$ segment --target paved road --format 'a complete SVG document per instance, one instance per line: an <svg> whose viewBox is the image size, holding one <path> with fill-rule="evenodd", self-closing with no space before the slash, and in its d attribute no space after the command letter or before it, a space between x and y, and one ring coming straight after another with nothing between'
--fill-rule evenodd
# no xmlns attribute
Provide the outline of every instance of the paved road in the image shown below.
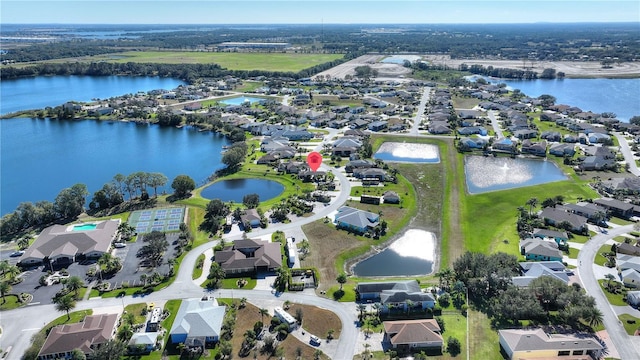
<svg viewBox="0 0 640 360"><path fill-rule="evenodd" d="M504 138L500 124L497 119L496 116L495 112L491 110L490 110L486 112L488 116L491 121L492 126L496 135L496 139L500 139Z"/></svg>
<svg viewBox="0 0 640 360"><path fill-rule="evenodd" d="M411 134L416 135L419 133L418 129L424 115L426 107L429 101L432 88L430 87L424 87L422 95L414 120L412 127L410 131Z"/></svg>
<svg viewBox="0 0 640 360"><path fill-rule="evenodd" d="M578 255L578 269L581 281L589 294L595 298L597 306L603 313L605 327L622 360L635 360L640 359L640 353L637 347L631 344L638 341L632 337L628 336L623 326L617 317L616 313L606 298L595 277L593 266L595 257L600 247L608 240L614 237L628 232L633 231L633 225L627 225L609 229L607 234L600 233L584 244Z"/></svg>
<svg viewBox="0 0 640 360"><path fill-rule="evenodd" d="M640 176L640 170L637 166L631 150L627 140L621 133L617 132L613 132L613 134L617 139L620 146L620 150L624 157L626 162L629 164L629 171L636 176Z"/></svg>

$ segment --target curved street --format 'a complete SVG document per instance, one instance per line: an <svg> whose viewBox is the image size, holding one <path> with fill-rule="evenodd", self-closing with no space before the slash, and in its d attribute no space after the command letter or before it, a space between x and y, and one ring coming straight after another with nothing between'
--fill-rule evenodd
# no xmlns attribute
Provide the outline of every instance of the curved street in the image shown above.
<svg viewBox="0 0 640 360"><path fill-rule="evenodd" d="M584 244L578 255L578 271L584 287L590 295L595 298L597 306L603 313L603 323L622 360L629 360L640 359L640 337L634 337L627 334L614 309L608 301L595 276L594 269L594 260L597 253L601 246L608 240L628 232L633 231L633 225L627 225L608 229L607 234L599 233Z"/></svg>

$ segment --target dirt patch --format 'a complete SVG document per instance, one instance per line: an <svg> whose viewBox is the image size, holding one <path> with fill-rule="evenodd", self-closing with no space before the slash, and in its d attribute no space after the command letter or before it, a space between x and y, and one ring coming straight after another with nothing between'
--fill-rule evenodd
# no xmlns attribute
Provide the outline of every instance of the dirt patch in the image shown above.
<svg viewBox="0 0 640 360"><path fill-rule="evenodd" d="M334 329L333 337L336 339L340 337L342 325L339 317L331 311L313 306L300 304L292 304L288 311L291 315L295 316L297 309L301 309L303 316L302 326L304 330L311 334L315 335L322 339L326 337L330 329Z"/></svg>
<svg viewBox="0 0 640 360"><path fill-rule="evenodd" d="M242 358L238 354L244 339L244 334L246 330L253 329L253 325L261 319L258 307L248 303L245 308L237 310L236 322L234 334L231 341L234 358ZM284 358L289 359L296 359L297 355L297 348L302 351L301 359L313 359L316 348L300 341L292 335L290 335L278 345L285 350ZM305 306L304 311L304 319L311 321L325 317L329 317L326 310L311 306ZM277 359L277 357L263 354L258 350L256 359L262 360L269 359ZM271 316L264 316L264 323L269 324ZM254 359L254 350L245 358L248 359ZM288 313L295 314L294 310L290 309ZM321 359L328 359L324 354ZM332 315L337 318L335 314L328 312ZM336 334L338 332L336 327Z"/></svg>
<svg viewBox="0 0 640 360"><path fill-rule="evenodd" d="M436 65L445 65L451 68L457 69L459 65L463 64L472 65L492 66L495 68L505 68L525 70L531 70L541 74L547 68L554 68L556 71L565 73L567 77L582 78L587 77L634 77L640 75L640 63L629 63L613 64L611 68L603 68L599 62L559 61L547 61L497 60L469 59L452 59L447 55L424 55L424 59Z"/></svg>

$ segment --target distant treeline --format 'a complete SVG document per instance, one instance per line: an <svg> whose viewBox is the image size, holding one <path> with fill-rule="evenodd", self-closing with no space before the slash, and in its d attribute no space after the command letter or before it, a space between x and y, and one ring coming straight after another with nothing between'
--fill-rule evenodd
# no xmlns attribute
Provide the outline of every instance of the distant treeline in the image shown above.
<svg viewBox="0 0 640 360"><path fill-rule="evenodd" d="M5 66L0 73L0 79L13 79L25 77L48 75L76 75L99 76L118 75L141 76L155 76L177 78L190 83L201 77L218 78L229 75L242 79L259 76L274 77L287 77L295 79L308 77L338 65L352 58L355 54L351 54L343 58L317 65L297 72L281 72L258 70L245 71L224 69L216 64L172 64L138 63L131 62L123 63L95 62L75 62L38 64L21 68Z"/></svg>
<svg viewBox="0 0 640 360"><path fill-rule="evenodd" d="M430 64L423 62L417 62L412 64L411 65L412 69L419 71L439 71L443 70L468 72L473 74L510 79L538 79L538 74L534 71L503 68L495 68L491 66L485 67L481 65L471 65L461 64L458 68L454 68L440 64ZM545 76L552 77L546 73L553 72L553 77L555 77L555 70L551 69L547 69L550 71L545 70Z"/></svg>

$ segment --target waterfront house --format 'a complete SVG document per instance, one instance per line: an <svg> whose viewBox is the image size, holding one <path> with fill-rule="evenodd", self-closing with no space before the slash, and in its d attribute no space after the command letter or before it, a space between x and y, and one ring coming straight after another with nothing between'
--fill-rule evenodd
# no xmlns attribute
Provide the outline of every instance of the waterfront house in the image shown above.
<svg viewBox="0 0 640 360"><path fill-rule="evenodd" d="M545 140L538 142L534 142L529 139L523 141L521 148L521 152L524 154L530 154L542 157L546 157L547 143Z"/></svg>
<svg viewBox="0 0 640 360"><path fill-rule="evenodd" d="M443 338L441 334L441 329L435 319L420 319L418 320L409 320L387 321L383 322L384 332L383 343L389 343L390 347L400 352L413 352L419 349L442 351L443 343Z"/></svg>
<svg viewBox="0 0 640 360"><path fill-rule="evenodd" d="M219 341L223 319L225 314L225 306L219 306L215 299L196 299L184 299L181 304L169 333L171 343L176 344L181 343L188 347L200 347L211 346Z"/></svg>
<svg viewBox="0 0 640 360"><path fill-rule="evenodd" d="M71 354L74 349L78 349L86 355L90 355L98 348L113 338L117 328L119 314L102 314L98 315L87 315L82 322L71 324L54 326L49 333L38 355L38 360L44 360L64 358L71 358Z"/></svg>
<svg viewBox="0 0 640 360"><path fill-rule="evenodd" d="M247 209L243 215L241 215L241 220L242 224L246 227L250 227L252 228L260 226L261 220L260 216L257 211L256 209Z"/></svg>
<svg viewBox="0 0 640 360"><path fill-rule="evenodd" d="M409 307L423 310L429 308L435 307L435 298L429 293L422 291L416 280L407 280L407 281L375 282L371 282L359 283L356 288L356 294L358 301L364 302L375 301L379 301L382 306L382 312L387 312L394 310L402 312L411 310Z"/></svg>
<svg viewBox="0 0 640 360"><path fill-rule="evenodd" d="M549 149L549 153L553 155L558 156L565 157L563 156L573 157L576 151L575 150L575 145L570 143L555 143L551 145Z"/></svg>
<svg viewBox="0 0 640 360"><path fill-rule="evenodd" d="M214 255L214 260L224 269L227 274L236 274L266 272L271 272L282 266L282 258L280 249L281 244L252 239L245 240L237 240L231 245L226 246L223 250L216 251Z"/></svg>
<svg viewBox="0 0 640 360"><path fill-rule="evenodd" d="M376 227L379 223L379 215L374 213L350 207L344 206L337 210L337 214L335 216L335 222L337 227L350 230L359 233L364 233Z"/></svg>
<svg viewBox="0 0 640 360"><path fill-rule="evenodd" d="M512 329L498 330L501 352L505 354L507 359L513 360L528 359L553 359L572 356L583 356L580 358L600 358L604 349L599 340L589 335L573 333L555 334L548 334L542 329L538 328L536 329Z"/></svg>

